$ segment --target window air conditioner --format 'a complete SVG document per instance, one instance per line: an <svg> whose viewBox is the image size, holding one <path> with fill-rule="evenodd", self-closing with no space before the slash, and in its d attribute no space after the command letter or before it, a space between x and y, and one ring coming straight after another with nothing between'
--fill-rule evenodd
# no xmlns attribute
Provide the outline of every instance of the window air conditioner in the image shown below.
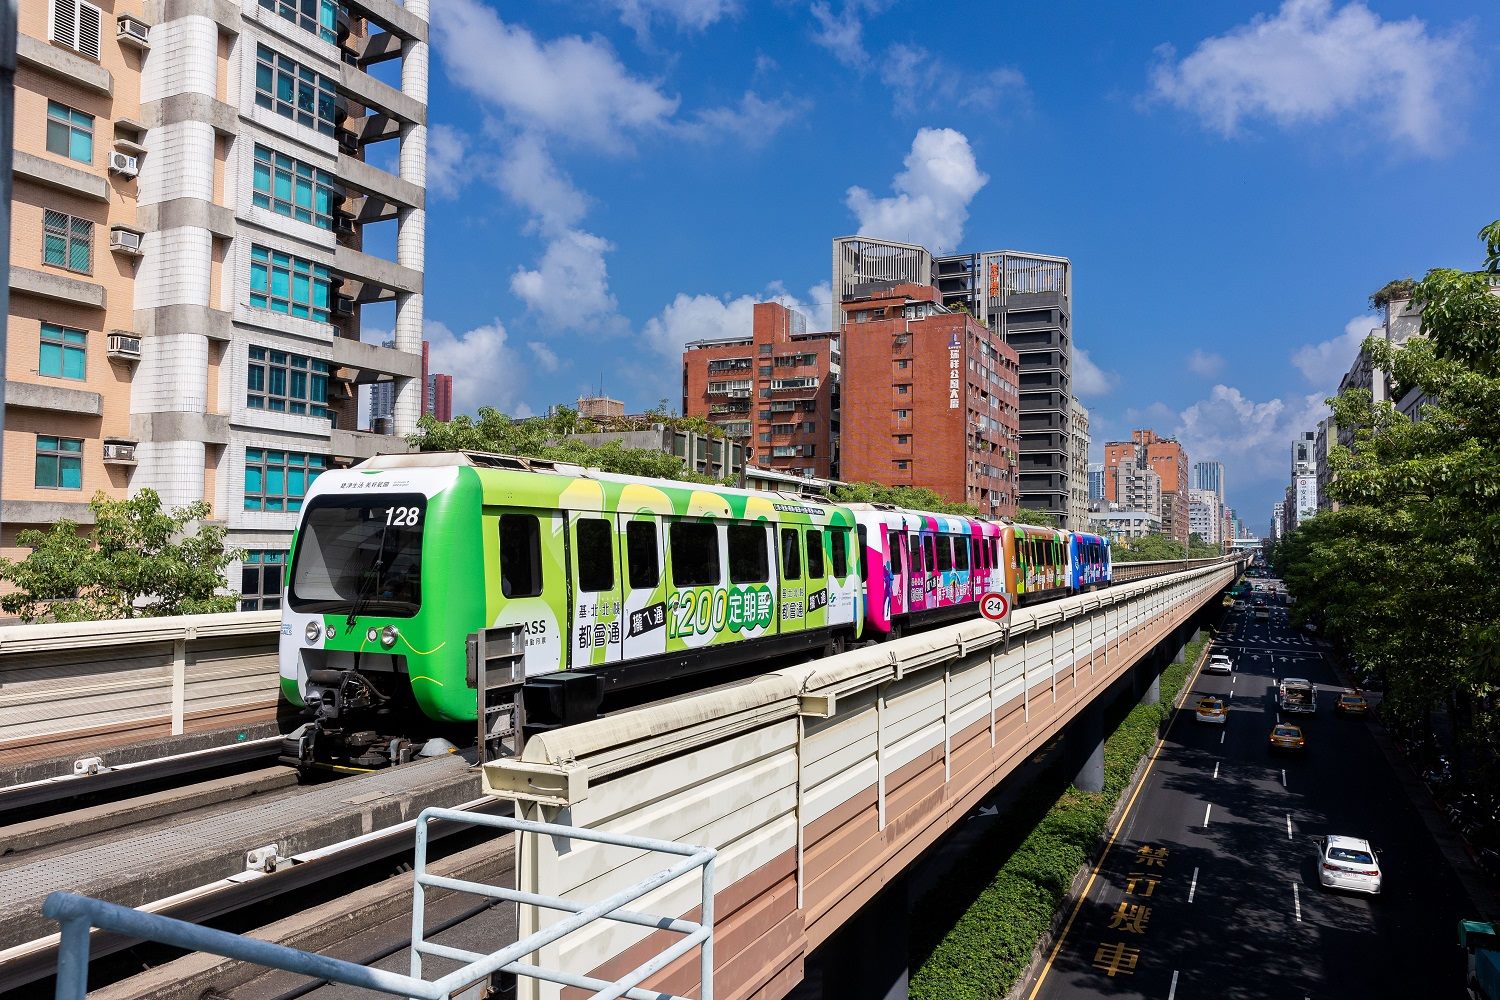
<svg viewBox="0 0 1500 1000"><path fill-rule="evenodd" d="M352 297L342 295L334 296L332 312L335 316L348 317L353 316L355 303Z"/></svg>
<svg viewBox="0 0 1500 1000"><path fill-rule="evenodd" d="M143 233L121 226L111 227L110 242L110 250L133 255L137 255L141 253Z"/></svg>
<svg viewBox="0 0 1500 1000"><path fill-rule="evenodd" d="M140 356L140 338L133 335L118 333L113 333L108 336L107 343L107 353L109 357L127 360L138 360Z"/></svg>
<svg viewBox="0 0 1500 1000"><path fill-rule="evenodd" d="M144 49L149 48L149 26L144 22L128 14L122 14L117 19L117 38L120 42Z"/></svg>
<svg viewBox="0 0 1500 1000"><path fill-rule="evenodd" d="M108 168L110 172L119 174L126 178L132 178L138 175L139 169L139 162L136 156L117 151L110 151L109 156L109 163Z"/></svg>
<svg viewBox="0 0 1500 1000"><path fill-rule="evenodd" d="M136 464L135 452L136 443L112 443L106 442L103 446L103 461L108 464Z"/></svg>

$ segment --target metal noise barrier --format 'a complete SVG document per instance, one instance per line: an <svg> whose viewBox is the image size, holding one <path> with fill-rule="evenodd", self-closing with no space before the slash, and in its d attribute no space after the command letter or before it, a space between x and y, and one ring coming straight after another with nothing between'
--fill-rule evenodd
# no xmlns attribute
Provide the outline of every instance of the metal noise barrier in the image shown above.
<svg viewBox="0 0 1500 1000"><path fill-rule="evenodd" d="M692 1000L685 997L639 988L639 984L697 946L700 951L700 1000L713 1000L713 911L715 850L648 838L608 834L580 828L429 807L417 818L410 976L379 970L70 893L54 891L45 901L42 913L61 924L56 1000L82 1000L86 997L90 931L95 928L333 982L402 997L441 1000L497 972L595 991L591 1000ZM518 833L571 839L679 856L682 860L595 904L586 906L565 899L428 874L426 870L428 823L434 819L505 829ZM567 917L500 951L484 955L424 941L425 888L442 888L568 913ZM685 935L616 982L530 965L519 960L601 918ZM702 912L698 922L638 912L624 908L654 890L701 868ZM469 963L431 982L422 978L423 955Z"/></svg>

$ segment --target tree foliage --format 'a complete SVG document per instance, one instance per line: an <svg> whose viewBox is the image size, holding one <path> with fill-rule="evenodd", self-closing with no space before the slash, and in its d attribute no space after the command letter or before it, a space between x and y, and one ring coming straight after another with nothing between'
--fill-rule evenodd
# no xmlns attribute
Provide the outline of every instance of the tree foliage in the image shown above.
<svg viewBox="0 0 1500 1000"><path fill-rule="evenodd" d="M1410 299L1416 283L1411 277L1392 280L1370 295L1368 300L1371 308L1377 310L1385 308L1391 301Z"/></svg>
<svg viewBox="0 0 1500 1000"><path fill-rule="evenodd" d="M425 414L419 421L418 431L407 439L411 445L423 451L483 451L570 463L620 474L706 483L717 481L688 469L681 458L653 449L628 448L615 441L593 446L575 437L580 434L625 430L649 430L654 423L701 433L718 432L702 418L673 417L665 412L665 400L661 407L635 419L620 420L584 418L568 407L555 407L549 416L513 419L490 407L480 407L477 419L463 414L445 423Z"/></svg>
<svg viewBox="0 0 1500 1000"><path fill-rule="evenodd" d="M840 503L866 503L887 504L906 509L958 515L974 515L978 513L978 508L970 504L950 502L932 489L904 486L889 486L867 482L839 484L832 489L830 499Z"/></svg>
<svg viewBox="0 0 1500 1000"><path fill-rule="evenodd" d="M1412 290L1413 305L1421 310L1423 337L1397 349L1372 337L1365 345L1377 368L1390 373L1402 393L1417 388L1431 401L1415 423L1389 403L1374 404L1368 391L1352 390L1330 401L1339 427L1353 430L1353 446L1332 451L1330 495L1341 507L1303 522L1270 555L1297 600L1294 615L1315 617L1360 668L1378 673L1388 687L1383 710L1389 723L1425 739L1439 710L1447 714L1464 755L1481 762L1500 731L1492 704L1500 656L1500 430L1500 225L1497 221L1479 232L1487 250L1481 270L1431 270Z"/></svg>
<svg viewBox="0 0 1500 1000"><path fill-rule="evenodd" d="M1203 542L1198 534L1192 535L1185 555L1183 543L1168 534L1154 533L1138 539L1118 539L1112 547L1112 559L1116 562L1130 562L1212 558L1221 554L1218 547Z"/></svg>
<svg viewBox="0 0 1500 1000"><path fill-rule="evenodd" d="M115 500L100 492L89 502L96 522L91 533L82 532L73 520L61 520L45 531L34 529L18 533L17 543L33 551L22 560L0 559L0 578L16 589L0 598L0 608L29 622L95 620L233 611L237 605L237 595L224 592L222 572L240 553L225 547L226 526L205 522L211 508L203 501L166 511L156 491L144 488L128 499Z"/></svg>

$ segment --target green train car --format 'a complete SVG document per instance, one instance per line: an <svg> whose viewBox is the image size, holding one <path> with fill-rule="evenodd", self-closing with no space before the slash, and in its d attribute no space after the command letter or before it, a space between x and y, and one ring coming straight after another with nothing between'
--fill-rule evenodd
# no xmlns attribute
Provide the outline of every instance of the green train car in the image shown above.
<svg viewBox="0 0 1500 1000"><path fill-rule="evenodd" d="M354 767L384 766L400 757L396 746L414 720L474 727L477 694L469 676L468 638L487 629L514 626L524 633L524 669L529 689L566 687L567 698L528 704L528 724L540 728L588 717L608 692L801 651L834 650L859 637L864 614L854 515L846 508L792 496L612 475L594 470L469 453L390 455L318 476L305 498L286 576L279 660L285 729L299 726L302 753ZM561 717L547 718L550 703L566 705Z"/></svg>

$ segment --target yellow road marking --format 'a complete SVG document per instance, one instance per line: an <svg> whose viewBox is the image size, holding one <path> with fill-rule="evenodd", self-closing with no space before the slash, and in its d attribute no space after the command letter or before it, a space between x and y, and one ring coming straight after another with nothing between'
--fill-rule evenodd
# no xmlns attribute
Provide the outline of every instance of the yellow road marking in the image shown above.
<svg viewBox="0 0 1500 1000"><path fill-rule="evenodd" d="M1176 718L1176 710L1181 708L1206 659L1206 655L1212 644L1207 643L1192 673L1185 681L1174 706L1174 712L1169 721L1167 730L1159 740L1151 755L1146 768L1108 839L1105 847L1059 936L1047 958L1032 990L1028 995L1028 1000L1035 1000L1050 970L1062 948L1121 830L1129 817L1136 800L1146 782Z"/></svg>

